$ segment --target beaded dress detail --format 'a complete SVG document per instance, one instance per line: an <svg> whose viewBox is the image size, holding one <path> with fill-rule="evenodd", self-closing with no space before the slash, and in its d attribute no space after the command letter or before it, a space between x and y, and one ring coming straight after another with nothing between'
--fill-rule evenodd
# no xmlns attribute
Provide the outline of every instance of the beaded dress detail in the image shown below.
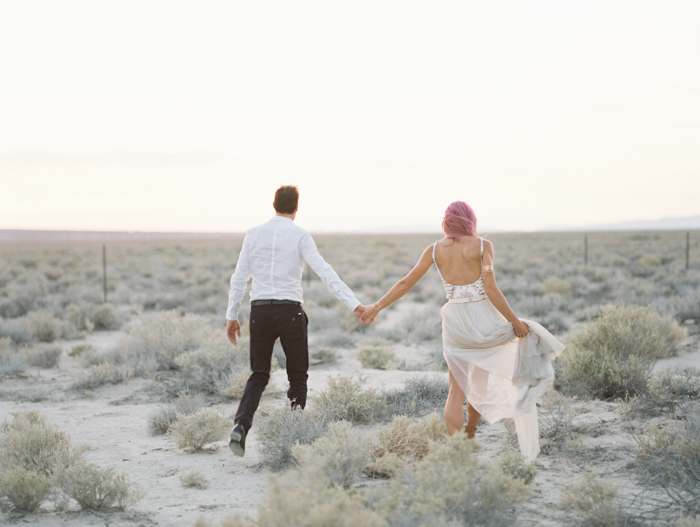
<svg viewBox="0 0 700 527"><path fill-rule="evenodd" d="M514 418L521 453L529 460L534 460L540 451L536 401L552 384L554 377L553 360L564 350L564 345L539 324L529 320L522 320L531 328L527 337L517 338L512 325L494 306L487 296L483 280L483 272L492 270L491 266L483 266L483 239L480 239L480 258L481 274L474 283L462 285L453 285L444 280L435 259L435 244L433 248L433 260L445 288L448 301L441 309L442 321L443 353L450 371L469 402L491 424L503 418Z"/></svg>
<svg viewBox="0 0 700 527"><path fill-rule="evenodd" d="M478 279L470 284L460 285L449 284L443 277L435 259L436 242L433 246L433 260L439 276L445 289L448 301L453 302L466 302L483 300L487 298L483 281L483 275L481 272ZM483 264L483 239L480 239L481 244L480 249L480 270Z"/></svg>

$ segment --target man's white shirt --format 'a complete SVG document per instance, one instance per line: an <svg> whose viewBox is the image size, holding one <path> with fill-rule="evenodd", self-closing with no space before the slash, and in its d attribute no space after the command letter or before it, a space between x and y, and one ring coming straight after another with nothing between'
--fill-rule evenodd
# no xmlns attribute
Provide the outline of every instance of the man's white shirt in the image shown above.
<svg viewBox="0 0 700 527"><path fill-rule="evenodd" d="M248 280L252 278L251 301L265 299L291 300L303 303L301 282L305 261L333 294L353 311L361 304L350 289L318 252L315 242L308 232L294 224L291 218L276 215L268 222L260 226L248 230L244 239L237 265L230 281L229 303L226 316L227 320L237 320L239 308L244 295Z"/></svg>

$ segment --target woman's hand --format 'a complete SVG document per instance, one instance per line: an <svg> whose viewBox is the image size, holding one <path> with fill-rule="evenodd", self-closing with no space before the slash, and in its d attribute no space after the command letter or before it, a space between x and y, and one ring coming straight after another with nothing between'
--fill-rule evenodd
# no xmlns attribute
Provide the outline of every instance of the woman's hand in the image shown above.
<svg viewBox="0 0 700 527"><path fill-rule="evenodd" d="M529 327L521 320L516 320L518 321L513 323L513 328L517 337L522 338L528 335L529 331Z"/></svg>
<svg viewBox="0 0 700 527"><path fill-rule="evenodd" d="M364 324L368 324L373 322L376 316L380 310L377 306L377 304L373 304L365 307L364 313L362 315L362 319Z"/></svg>

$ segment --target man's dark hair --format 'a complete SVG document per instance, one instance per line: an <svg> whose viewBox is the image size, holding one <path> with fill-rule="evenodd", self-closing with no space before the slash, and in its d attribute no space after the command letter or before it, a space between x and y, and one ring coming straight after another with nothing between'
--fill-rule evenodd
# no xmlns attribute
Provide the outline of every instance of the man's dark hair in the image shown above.
<svg viewBox="0 0 700 527"><path fill-rule="evenodd" d="M277 212L283 214L292 214L297 210L299 194L297 186L285 185L279 188L275 193L273 205L276 211Z"/></svg>

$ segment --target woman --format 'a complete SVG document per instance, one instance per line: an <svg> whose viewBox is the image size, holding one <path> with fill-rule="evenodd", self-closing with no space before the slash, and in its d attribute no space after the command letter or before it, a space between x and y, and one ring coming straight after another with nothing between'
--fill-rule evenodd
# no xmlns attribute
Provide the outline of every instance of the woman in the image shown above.
<svg viewBox="0 0 700 527"><path fill-rule="evenodd" d="M434 262L445 289L448 301L442 308L443 352L449 368L449 392L445 407L445 422L450 435L463 428L463 401L467 396L467 423L463 431L473 439L480 417L492 422L508 417L514 417L521 451L528 460L533 460L539 452L536 400L552 383L554 376L552 362L565 347L537 322L520 320L514 313L497 285L493 267L494 251L492 243L477 235L477 220L471 207L462 201L455 201L447 208L442 225L445 238L427 247L410 273L394 285L380 301L366 308L362 319L367 323L373 321L379 312L407 293L425 274Z"/></svg>

